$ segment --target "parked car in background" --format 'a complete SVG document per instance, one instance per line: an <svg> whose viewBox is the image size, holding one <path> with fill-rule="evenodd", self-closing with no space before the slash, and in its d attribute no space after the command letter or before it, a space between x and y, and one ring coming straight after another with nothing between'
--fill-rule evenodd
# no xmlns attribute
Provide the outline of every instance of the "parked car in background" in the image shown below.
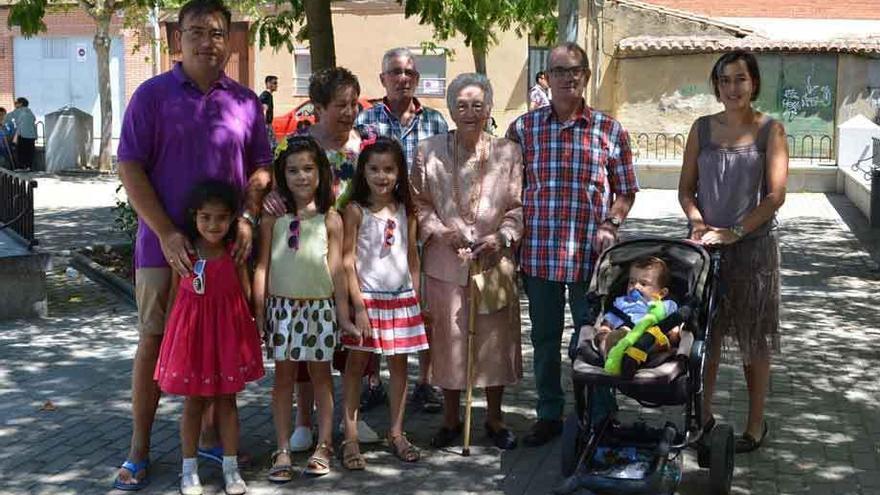
<svg viewBox="0 0 880 495"><path fill-rule="evenodd" d="M310 100L306 100L288 113L275 117L272 122L272 128L277 140L282 140L287 136L313 124L317 121L317 117L314 106ZM370 108L377 103L383 100L380 98L359 98L358 105L359 112Z"/></svg>

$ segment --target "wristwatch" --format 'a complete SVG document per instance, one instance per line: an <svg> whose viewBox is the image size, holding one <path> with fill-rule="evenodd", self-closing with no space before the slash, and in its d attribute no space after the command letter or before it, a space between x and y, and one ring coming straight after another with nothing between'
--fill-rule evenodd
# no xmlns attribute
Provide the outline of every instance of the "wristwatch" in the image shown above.
<svg viewBox="0 0 880 495"><path fill-rule="evenodd" d="M243 211L240 217L248 221L253 227L257 227L259 224L259 219L251 214L251 213L247 211Z"/></svg>
<svg viewBox="0 0 880 495"><path fill-rule="evenodd" d="M498 234L501 238L502 242L504 248L510 248L512 243L510 237L507 236L503 231L499 231Z"/></svg>
<svg viewBox="0 0 880 495"><path fill-rule="evenodd" d="M734 225L729 229L738 237L736 238L741 238L745 236L746 233L742 224L738 223Z"/></svg>
<svg viewBox="0 0 880 495"><path fill-rule="evenodd" d="M622 224L622 219L618 217L610 216L612 217L608 217L601 223L608 223L615 227L615 228L619 228Z"/></svg>

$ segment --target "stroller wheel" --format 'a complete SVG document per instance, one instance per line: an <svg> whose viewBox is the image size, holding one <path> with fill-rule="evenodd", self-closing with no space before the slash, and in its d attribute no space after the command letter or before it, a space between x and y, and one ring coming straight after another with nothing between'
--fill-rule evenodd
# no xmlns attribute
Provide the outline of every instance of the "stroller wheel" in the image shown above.
<svg viewBox="0 0 880 495"><path fill-rule="evenodd" d="M728 495L731 490L732 480L734 468L735 445L733 429L728 425L717 425L712 432L709 447L710 466L709 467L709 480L711 489L711 493L719 495Z"/></svg>
<svg viewBox="0 0 880 495"><path fill-rule="evenodd" d="M564 477L569 477L576 471L578 462L583 448L583 435L580 427L578 415L572 412L566 419L563 425L562 435L561 458L561 472Z"/></svg>

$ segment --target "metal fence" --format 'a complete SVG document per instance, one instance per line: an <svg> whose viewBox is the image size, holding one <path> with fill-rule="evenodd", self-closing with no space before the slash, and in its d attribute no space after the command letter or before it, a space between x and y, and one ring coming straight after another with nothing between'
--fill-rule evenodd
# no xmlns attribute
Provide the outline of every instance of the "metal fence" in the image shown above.
<svg viewBox="0 0 880 495"><path fill-rule="evenodd" d="M635 141L635 147L634 151L636 160L668 160L679 159L683 156L686 139L686 135L679 133L674 134L660 133L637 133Z"/></svg>
<svg viewBox="0 0 880 495"><path fill-rule="evenodd" d="M634 134L634 152L636 160L681 160L688 135L680 133L668 133L643 132ZM797 134L799 135L786 135L790 158L817 161L831 161L835 160L833 142L833 137L828 135Z"/></svg>
<svg viewBox="0 0 880 495"><path fill-rule="evenodd" d="M34 190L38 183L34 180L29 180L4 169L0 169L0 230L9 229L13 231L26 241L29 248L37 244L34 234Z"/></svg>

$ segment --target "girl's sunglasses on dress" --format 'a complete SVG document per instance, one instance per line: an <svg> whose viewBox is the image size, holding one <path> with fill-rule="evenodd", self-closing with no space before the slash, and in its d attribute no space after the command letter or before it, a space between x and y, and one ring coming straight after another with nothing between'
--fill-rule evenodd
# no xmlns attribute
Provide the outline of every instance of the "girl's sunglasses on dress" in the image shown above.
<svg viewBox="0 0 880 495"><path fill-rule="evenodd" d="M393 245L395 239L394 234L396 227L396 221L393 219L387 219L386 222L384 232L384 246L389 247Z"/></svg>
<svg viewBox="0 0 880 495"><path fill-rule="evenodd" d="M195 275L192 282L193 289L196 294L203 295L205 292L205 269L206 261L203 259L198 259L195 263L193 267L193 272Z"/></svg>
<svg viewBox="0 0 880 495"><path fill-rule="evenodd" d="M295 217L291 221L289 225L289 230L288 245L290 249L295 250L299 250L300 224L300 219Z"/></svg>

